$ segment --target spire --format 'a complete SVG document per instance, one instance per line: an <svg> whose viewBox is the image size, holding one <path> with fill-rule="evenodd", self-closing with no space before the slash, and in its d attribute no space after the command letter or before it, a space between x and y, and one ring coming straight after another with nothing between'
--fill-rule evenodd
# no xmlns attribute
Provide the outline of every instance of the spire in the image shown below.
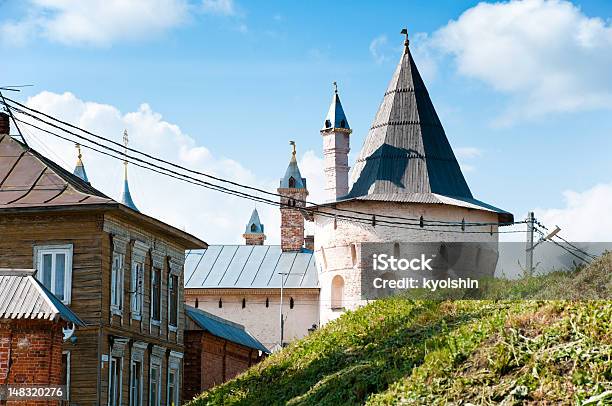
<svg viewBox="0 0 612 406"><path fill-rule="evenodd" d="M73 172L73 174L81 179L86 182L89 183L89 182L84 165L82 161L81 146L77 143L75 146L78 152L77 163Z"/></svg>
<svg viewBox="0 0 612 406"><path fill-rule="evenodd" d="M285 188L306 189L306 179L302 177L297 163L296 154L296 145L294 141L290 141L290 144L293 148L292 155L284 177L280 181L280 188Z"/></svg>
<svg viewBox="0 0 612 406"><path fill-rule="evenodd" d="M387 89L356 162L351 177L352 186L347 198L367 196L384 200L397 200L400 195L426 194L430 193L461 198L473 198L447 138L424 83L420 75L410 52L407 29L403 29L402 34L406 35L404 51Z"/></svg>
<svg viewBox="0 0 612 406"><path fill-rule="evenodd" d="M324 122L323 130L332 129L344 129L350 131L350 127L339 98L338 91L337 82L334 81L333 84L334 88L334 92L331 104Z"/></svg>
<svg viewBox="0 0 612 406"><path fill-rule="evenodd" d="M257 210L258 209L254 208L251 215L250 219L246 226L245 233L246 234L263 234L264 232L264 226L260 221L259 215Z"/></svg>
<svg viewBox="0 0 612 406"><path fill-rule="evenodd" d="M128 179L128 172L127 170L128 166L127 155L127 151L129 139L127 130L124 130L123 139L125 148L124 169L124 188L122 196L121 203L130 208L138 212L139 212L134 202L133 202L129 188Z"/></svg>

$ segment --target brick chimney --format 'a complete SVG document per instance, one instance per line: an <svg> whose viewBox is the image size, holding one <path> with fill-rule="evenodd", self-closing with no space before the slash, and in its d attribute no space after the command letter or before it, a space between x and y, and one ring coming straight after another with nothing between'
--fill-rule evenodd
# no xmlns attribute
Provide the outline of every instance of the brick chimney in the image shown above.
<svg viewBox="0 0 612 406"><path fill-rule="evenodd" d="M283 252L290 251L300 251L304 243L304 217L301 209L305 207L305 201L308 195L306 184L306 179L302 178L297 164L295 144L292 140L290 143L293 147L292 156L284 177L280 180L280 186L277 190L281 196L280 200L281 204L281 248Z"/></svg>
<svg viewBox="0 0 612 406"><path fill-rule="evenodd" d="M0 112L0 135L9 134L10 130L10 128L9 115L3 112Z"/></svg>

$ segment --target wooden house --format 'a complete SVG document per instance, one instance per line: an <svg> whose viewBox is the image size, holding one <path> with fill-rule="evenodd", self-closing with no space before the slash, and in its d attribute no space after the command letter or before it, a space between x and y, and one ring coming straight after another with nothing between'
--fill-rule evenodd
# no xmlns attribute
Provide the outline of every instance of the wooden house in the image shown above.
<svg viewBox="0 0 612 406"><path fill-rule="evenodd" d="M111 199L93 187L76 171L72 174L31 148L8 135L8 117L0 112L0 267L37 269L36 278L85 322L63 346L68 373L70 405L179 405L182 391L182 361L184 350L183 270L185 250L207 248L206 243L187 233L136 210L130 197L131 207Z"/></svg>

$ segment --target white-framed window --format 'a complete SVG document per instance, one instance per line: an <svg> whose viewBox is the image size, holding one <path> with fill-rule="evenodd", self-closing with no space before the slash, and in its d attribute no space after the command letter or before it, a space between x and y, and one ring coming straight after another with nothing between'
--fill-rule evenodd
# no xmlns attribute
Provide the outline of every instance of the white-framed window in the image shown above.
<svg viewBox="0 0 612 406"><path fill-rule="evenodd" d="M124 259L124 255L120 253L114 252L113 257L111 273L111 310L115 313L121 314L123 306L123 288L124 274L123 269Z"/></svg>
<svg viewBox="0 0 612 406"><path fill-rule="evenodd" d="M135 319L140 320L142 315L142 311L144 294L144 262L136 261L136 260L132 262L131 279L131 310L132 318Z"/></svg>
<svg viewBox="0 0 612 406"><path fill-rule="evenodd" d="M149 406L160 406L161 402L161 363L161 359L152 355L150 363L149 380Z"/></svg>
<svg viewBox="0 0 612 406"><path fill-rule="evenodd" d="M42 283L46 287L65 304L70 304L71 298L72 264L73 248L72 244L67 244L63 245L34 246L34 253L37 272L36 276Z"/></svg>
<svg viewBox="0 0 612 406"><path fill-rule="evenodd" d="M122 405L121 401L122 389L122 363L123 357L111 356L109 364L109 397L108 406L118 406Z"/></svg>
<svg viewBox="0 0 612 406"><path fill-rule="evenodd" d="M151 319L153 324L159 325L161 318L161 291L162 293L161 284L162 272L160 268L157 267L153 267L151 273Z"/></svg>
<svg viewBox="0 0 612 406"><path fill-rule="evenodd" d="M62 366L61 375L62 373L61 381L61 385L65 386L66 399L70 401L70 381L71 355L70 351L62 351Z"/></svg>
<svg viewBox="0 0 612 406"><path fill-rule="evenodd" d="M183 353L178 352L174 351L170 351L168 359L167 382L167 406L179 406L180 398L180 378L181 362L183 357Z"/></svg>
<svg viewBox="0 0 612 406"><path fill-rule="evenodd" d="M143 373L143 368L142 361L133 359L132 358L130 368L130 406L141 406L142 404Z"/></svg>
<svg viewBox="0 0 612 406"><path fill-rule="evenodd" d="M178 275L170 273L168 280L168 323L171 331L176 331L178 324L178 313L179 279Z"/></svg>
<svg viewBox="0 0 612 406"><path fill-rule="evenodd" d="M168 390L167 399L167 406L179 406L179 370L172 368L168 368L168 373L167 392Z"/></svg>

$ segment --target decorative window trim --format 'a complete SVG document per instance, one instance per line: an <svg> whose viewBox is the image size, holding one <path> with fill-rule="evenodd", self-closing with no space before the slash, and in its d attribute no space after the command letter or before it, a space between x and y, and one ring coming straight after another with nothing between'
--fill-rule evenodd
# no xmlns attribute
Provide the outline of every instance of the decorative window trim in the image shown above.
<svg viewBox="0 0 612 406"><path fill-rule="evenodd" d="M121 236L116 234L111 234L112 240L112 246L113 252L119 253L125 255L127 251L127 247L129 243L129 239L126 237Z"/></svg>
<svg viewBox="0 0 612 406"><path fill-rule="evenodd" d="M167 318L168 330L171 332L177 332L178 330L179 318L180 314L181 298L179 294L180 292L180 274L168 273L167 292L167 312L168 320ZM171 316L171 311L172 307L171 304L170 285L170 281L172 277L176 277L177 281L176 285L173 290L176 290L176 303L176 325L171 324L172 317Z"/></svg>
<svg viewBox="0 0 612 406"><path fill-rule="evenodd" d="M133 240L132 257L133 261L135 258L136 260L144 262L148 253L150 248L149 245L141 241L137 240Z"/></svg>
<svg viewBox="0 0 612 406"><path fill-rule="evenodd" d="M125 252L113 251L112 255L111 270L111 284L110 295L111 293L110 306L111 314L116 315L122 316L122 312L124 303L124 290L125 268ZM115 262L115 256L120 256L121 260L121 264L119 270L113 270ZM120 290L119 303L113 303L113 294L115 290ZM116 271L118 275L114 277L117 278L117 283L113 282L113 278Z"/></svg>
<svg viewBox="0 0 612 406"><path fill-rule="evenodd" d="M129 341L129 339L128 338L120 337L114 337L112 346L111 351L111 356L119 357L123 357L125 353L125 350Z"/></svg>
<svg viewBox="0 0 612 406"><path fill-rule="evenodd" d="M122 396L123 388L122 384L123 380L123 356L110 355L109 360L109 369L108 376L109 374L108 387L108 405L111 406L111 389L112 385L110 383L113 378L113 371L112 366L113 362L118 362L114 359L118 357L119 378L119 382L115 382L115 387L119 386L119 405L123 404L122 403Z"/></svg>
<svg viewBox="0 0 612 406"><path fill-rule="evenodd" d="M162 269L164 268L164 264L165 256L162 252L158 250L153 249L150 251L151 255L153 267L160 268L158 269Z"/></svg>
<svg viewBox="0 0 612 406"><path fill-rule="evenodd" d="M152 372L155 367L158 371L157 376L157 398L158 402L156 406L161 405L161 398L162 376L161 378L162 371L163 357L165 354L165 348L154 345L152 349L151 354L149 365L149 390L148 396L150 396L151 391L153 382L151 378Z"/></svg>
<svg viewBox="0 0 612 406"><path fill-rule="evenodd" d="M141 341L135 341L132 345L130 364L129 391L130 395L129 404L132 406L142 406L143 395L144 381L144 355L148 347L148 343ZM135 405L132 395L132 375L133 367L136 362L140 363L140 380L139 395L140 403Z"/></svg>
<svg viewBox="0 0 612 406"><path fill-rule="evenodd" d="M144 290L146 269L145 267L146 257L150 248L148 244L138 240L132 240L132 248L130 284L130 308L131 318L135 320L142 320L142 316L144 304ZM142 280L138 281L138 276L135 272L137 263L142 264ZM134 303L138 300L138 296L140 299L140 308L138 312L135 312Z"/></svg>
<svg viewBox="0 0 612 406"><path fill-rule="evenodd" d="M180 276L183 271L184 261L181 261L173 257L169 257L168 261L169 269L169 273L172 275Z"/></svg>
<svg viewBox="0 0 612 406"><path fill-rule="evenodd" d="M180 395L181 373L180 375L181 367L181 362L183 358L183 353L177 352L171 350L168 359L166 395L167 403L168 405L172 405L173 400L178 401L173 404L179 405L180 400ZM170 374L172 370L174 373L175 381L174 383L175 399L170 399Z"/></svg>
<svg viewBox="0 0 612 406"><path fill-rule="evenodd" d="M58 244L36 245L33 248L33 263L36 269L36 277L39 281L43 282L41 270L39 268L39 260L44 251L65 251L67 260L64 276L64 298L61 302L68 305L71 303L72 278L73 256L73 246L72 242L67 244ZM48 290L53 292L53 288Z"/></svg>

